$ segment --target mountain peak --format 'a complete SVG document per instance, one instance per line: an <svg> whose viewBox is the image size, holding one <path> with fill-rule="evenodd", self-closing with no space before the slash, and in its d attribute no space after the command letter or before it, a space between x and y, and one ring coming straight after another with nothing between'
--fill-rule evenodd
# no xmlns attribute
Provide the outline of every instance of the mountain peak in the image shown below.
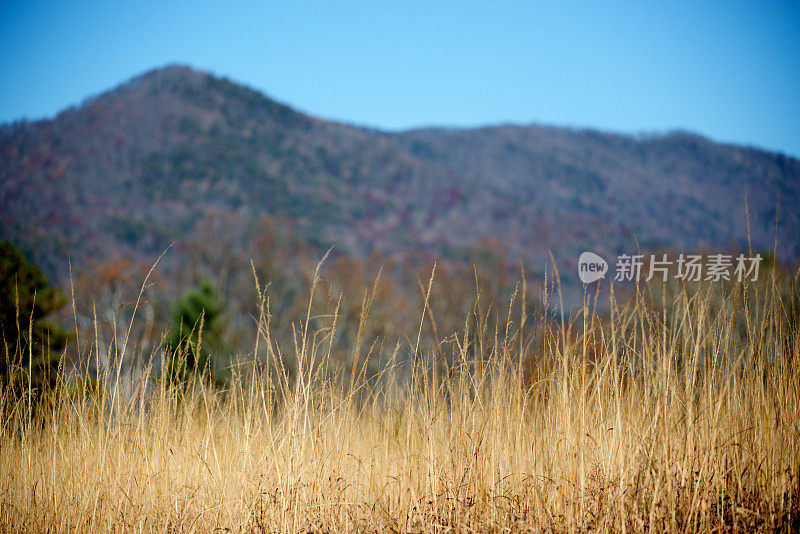
<svg viewBox="0 0 800 534"><path fill-rule="evenodd" d="M164 80L187 79L193 79L198 80L203 79L209 74L204 70L196 69L186 64L172 63L164 66L152 69L134 77L131 81L137 81L142 82Z"/></svg>
<svg viewBox="0 0 800 534"><path fill-rule="evenodd" d="M166 87L171 86L177 82L188 82L194 84L200 83L210 76L206 71L195 69L189 65L174 63L146 71L121 84L110 92L114 92L131 88L137 88L142 86L155 87Z"/></svg>
<svg viewBox="0 0 800 534"><path fill-rule="evenodd" d="M69 252L73 258L118 250L145 257L204 232L204 217L223 212L234 223L220 232L232 236L244 232L266 214L302 229L307 240L326 246L333 242L356 254L374 251L402 254L422 249L435 254L456 254L488 239L502 240L511 254L532 265L544 265L553 243L558 243L556 261L569 263L587 246L601 255L635 251L640 243L649 250L748 247L748 234L754 249L771 248L775 234L776 200L780 200L778 256L797 257L800 240L800 191L800 161L735 146L722 145L682 132L652 139L551 127L502 127L452 130L435 128L388 134L310 118L242 84L181 64L170 64L144 73L82 105L31 127L8 128L0 138L0 238L11 238L32 249L43 246L53 267ZM239 235L237 246L246 247L253 235Z"/></svg>

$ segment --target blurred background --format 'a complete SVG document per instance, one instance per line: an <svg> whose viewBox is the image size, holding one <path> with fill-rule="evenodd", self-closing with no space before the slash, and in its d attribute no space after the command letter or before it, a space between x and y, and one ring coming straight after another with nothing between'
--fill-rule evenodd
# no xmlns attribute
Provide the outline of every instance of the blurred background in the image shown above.
<svg viewBox="0 0 800 534"><path fill-rule="evenodd" d="M560 2L409 3L366 7L351 1L324 6L300 3L135 2L124 5L56 2L1 5L0 21L0 238L9 243L5 284L18 290L21 256L47 279L38 286L59 288L65 298L53 300L49 317L105 347L127 331L142 283L164 250L146 285L131 336L132 348L147 354L205 311L208 349L222 358L252 350L258 302L253 270L268 291L276 338L288 344L293 323L304 317L316 264L329 249L314 306L322 323L342 296L338 344L350 347L357 333L363 298L381 273L368 334L391 343L415 336L434 262L437 266L431 299L436 328L424 334L431 345L463 326L475 311L475 293L502 309L524 280L528 292L515 303L548 315L558 311L553 289L560 282L566 307L581 307L586 289L577 279L577 257L588 249L613 262L617 254L760 253L769 264L797 265L800 247L800 6L795 2Z"/></svg>

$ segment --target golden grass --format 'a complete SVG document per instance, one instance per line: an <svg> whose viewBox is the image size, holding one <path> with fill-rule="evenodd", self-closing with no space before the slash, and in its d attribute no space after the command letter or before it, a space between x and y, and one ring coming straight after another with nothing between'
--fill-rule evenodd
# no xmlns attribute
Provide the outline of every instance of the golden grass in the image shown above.
<svg viewBox="0 0 800 534"><path fill-rule="evenodd" d="M268 308L262 305L256 354L266 354L270 365L240 365L224 391L198 378L177 387L143 372L126 384L120 367L101 373L96 386L70 392L65 385L43 397L45 408L33 409L28 398L3 391L0 434L0 531L115 531L344 532L348 531L455 532L482 531L613 531L618 532L800 530L800 334L794 300L786 300L773 279L752 287L682 289L652 306L643 293L626 306L613 303L610 317L570 320L543 339L533 367L519 364L531 360L532 347L514 319L503 318L497 326L471 325L433 349L418 352L419 342L384 351L360 339L351 350L349 370L334 364L335 308L315 330L311 310L297 329L293 369L283 369L280 362L287 361L270 337ZM413 363L402 364L410 351Z"/></svg>

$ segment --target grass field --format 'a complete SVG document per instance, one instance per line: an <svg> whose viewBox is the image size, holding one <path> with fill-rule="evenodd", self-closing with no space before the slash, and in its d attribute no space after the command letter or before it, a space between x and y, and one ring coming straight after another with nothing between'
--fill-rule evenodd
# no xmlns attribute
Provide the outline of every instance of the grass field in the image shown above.
<svg viewBox="0 0 800 534"><path fill-rule="evenodd" d="M800 531L800 331L796 277L767 274L756 285L714 285L657 292L643 290L624 304L606 290L611 312L600 317L589 311L555 325L526 316L512 301L476 322L467 316L464 329L431 346L419 342L435 314L421 309L416 339L378 343L359 337L344 364L335 356L336 308L323 317L298 317L295 342L282 348L271 338L267 300L262 297L254 354L265 355L257 365L244 355L225 388L196 376L176 385L147 372L147 361L157 370L164 353L125 354L118 361L141 360L144 371L128 364L103 368L94 381L60 380L56 389L37 395L5 383L0 408L0 530L10 532L202 531L247 532L331 532L612 531L619 532ZM83 357L90 362L96 350L84 339Z"/></svg>

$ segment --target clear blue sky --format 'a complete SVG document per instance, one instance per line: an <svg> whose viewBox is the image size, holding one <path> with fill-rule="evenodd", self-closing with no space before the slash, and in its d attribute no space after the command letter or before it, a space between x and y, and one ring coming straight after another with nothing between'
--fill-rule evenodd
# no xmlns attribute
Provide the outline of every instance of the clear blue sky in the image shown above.
<svg viewBox="0 0 800 534"><path fill-rule="evenodd" d="M492 2L358 2L301 4L297 2L228 3L199 1L184 4L165 0L129 2L2 2L0 13L0 122L49 116L151 68L177 61L240 81L312 115L392 130L421 125L471 126L507 122L583 126L630 133L688 129L722 141L744 143L800 156L800 2Z"/></svg>

